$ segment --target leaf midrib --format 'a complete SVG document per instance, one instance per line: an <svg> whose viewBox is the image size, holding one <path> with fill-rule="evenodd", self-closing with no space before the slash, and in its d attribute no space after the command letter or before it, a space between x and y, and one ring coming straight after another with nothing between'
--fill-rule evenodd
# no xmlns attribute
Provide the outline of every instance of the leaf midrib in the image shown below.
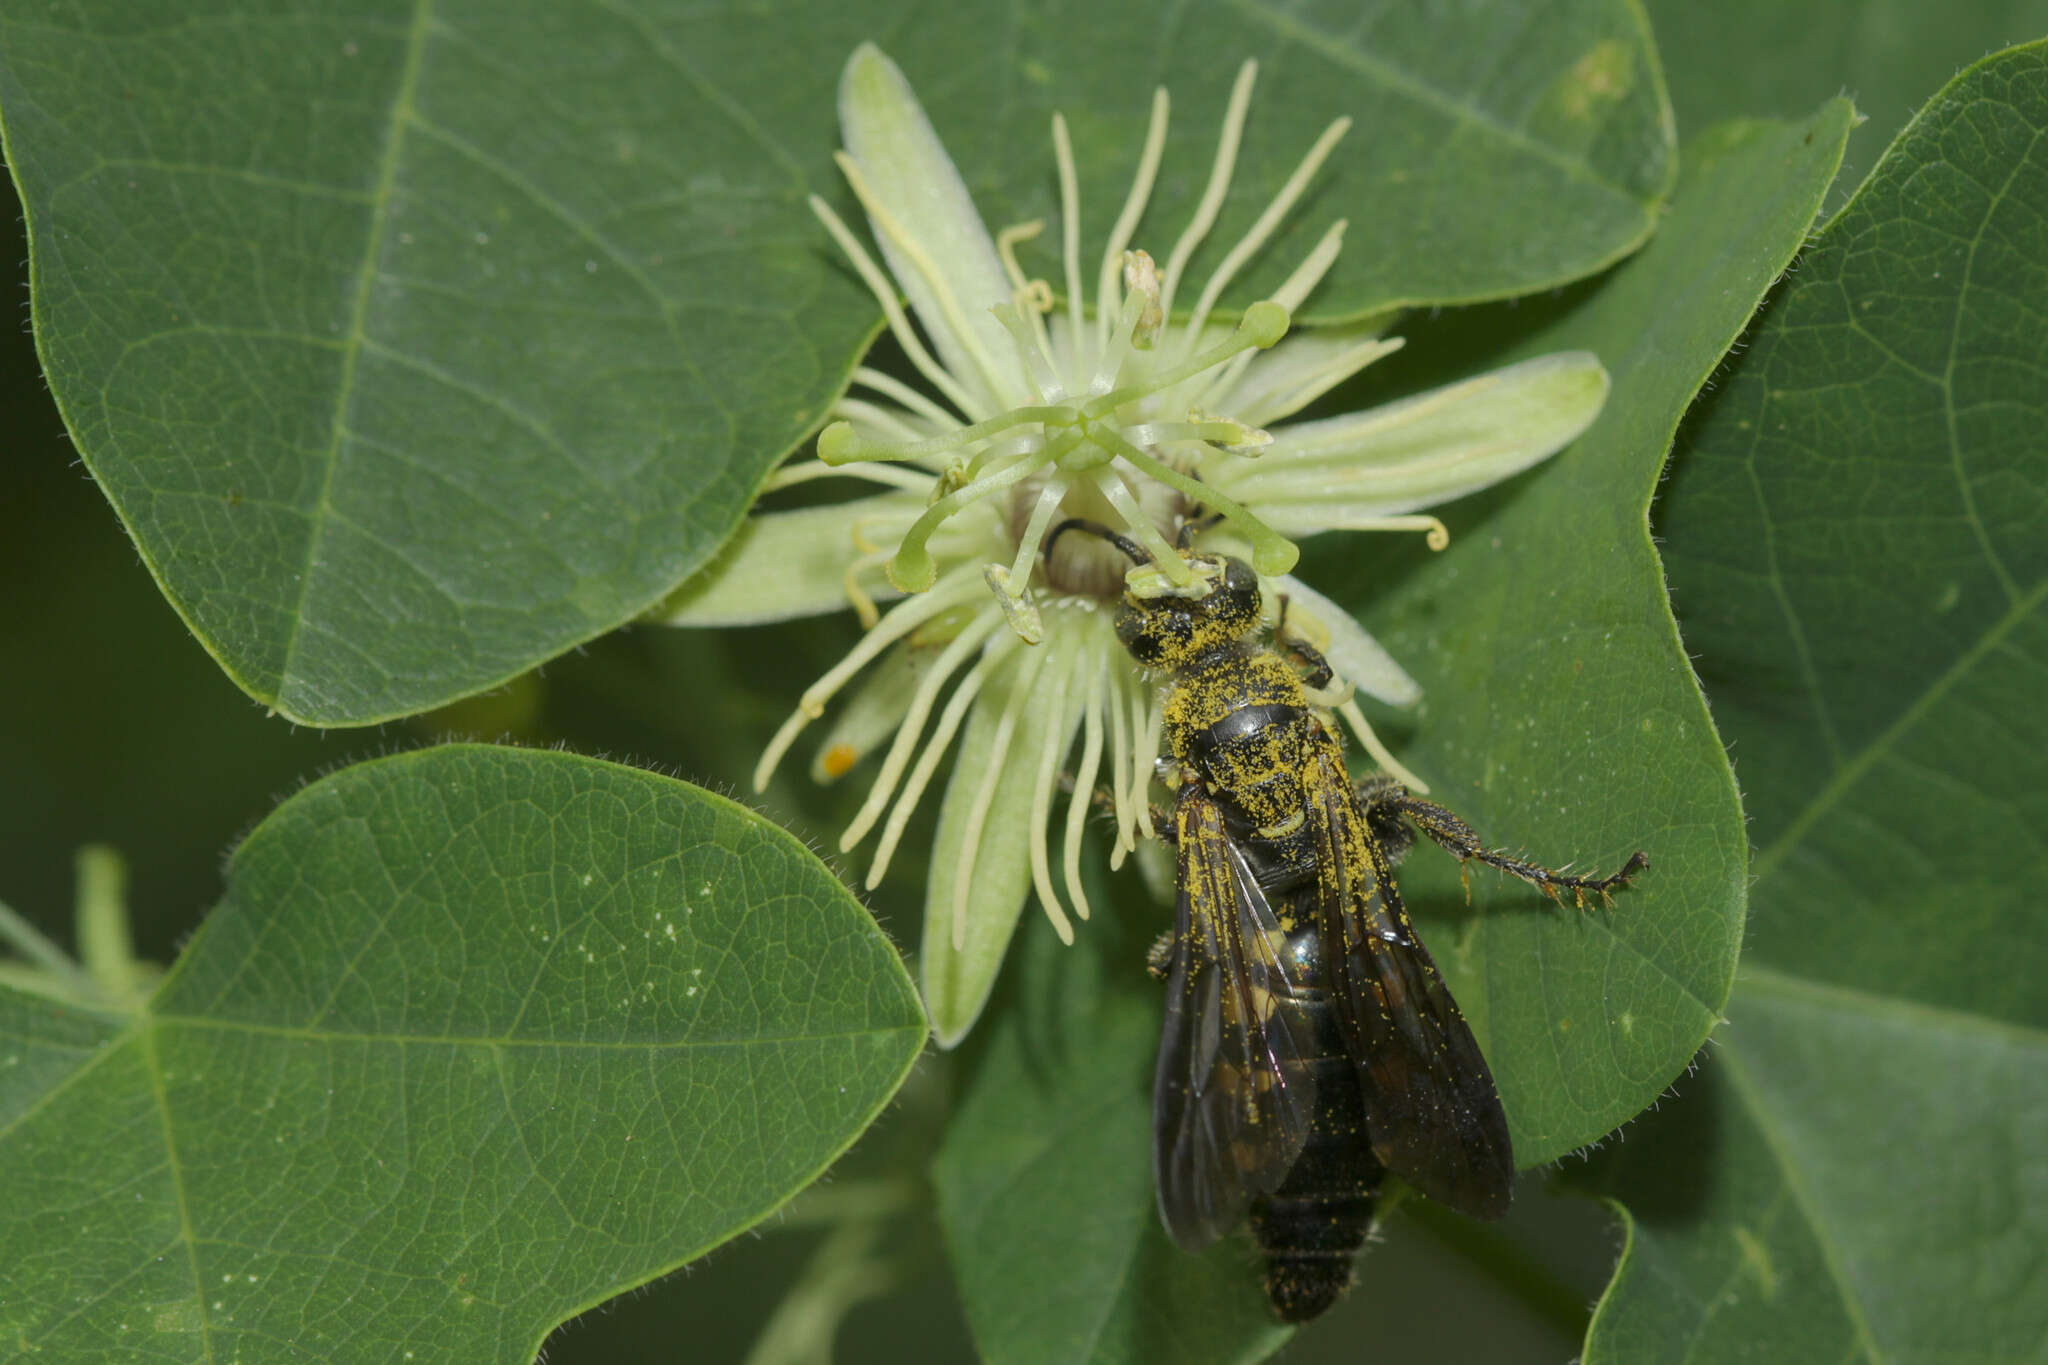
<svg viewBox="0 0 2048 1365"><path fill-rule="evenodd" d="M138 1029L138 1043L143 1059L143 1069L149 1080L152 1102L160 1124L167 1175L174 1195L179 1223L179 1240L185 1246L193 1285L193 1301L199 1315L200 1326L199 1337L206 1360L213 1361L215 1330L210 1320L207 1296L198 1255L198 1240L187 1195L188 1183L180 1157L172 1108L164 1080L164 1069L156 1052L154 1029ZM88 1065L73 1075L86 1074L97 1068Z"/></svg>
<svg viewBox="0 0 2048 1365"><path fill-rule="evenodd" d="M412 118L426 35L434 0L415 0L407 36L405 61L391 105L376 185L368 201L368 227L342 347L341 362L319 487L314 501L299 588L289 614L289 629L280 656L274 696L281 699L294 673L294 665L306 621L307 605L314 586L323 532L332 512L331 496L342 445L350 428L347 418L355 391L357 364L367 341L366 322L390 212L402 147Z"/></svg>
<svg viewBox="0 0 2048 1365"><path fill-rule="evenodd" d="M1801 844L1809 830L1839 804L1852 788L1984 659L2048 599L2048 579L2017 599L1990 627L1885 728L1847 762L1841 765L1786 825L1782 833L1758 854L1753 867L1753 886L1762 884Z"/></svg>
<svg viewBox="0 0 2048 1365"><path fill-rule="evenodd" d="M1724 1073L1752 1122L1779 1175L1782 1191L1788 1194L1813 1239L1828 1279L1861 1347L1873 1365L1882 1365L1886 1358L1877 1345L1859 1296L1853 1292L1840 1250L1820 1216L1812 1194L1799 1177L1799 1169L1786 1148L1774 1117L1743 1065L1739 1046L1723 1047L1720 1056Z"/></svg>
<svg viewBox="0 0 2048 1365"><path fill-rule="evenodd" d="M1777 969L1744 963L1738 979L1738 987L1759 990L1783 997L1826 1005L1835 1010L1849 1009L1877 1018L1958 1032L1970 1032L1994 1038L2009 1045L2048 1050L2048 1029L1982 1014L1974 1014L1903 997L1880 995L1866 989L1812 979Z"/></svg>
<svg viewBox="0 0 2048 1365"><path fill-rule="evenodd" d="M1733 1090L1753 1123L1786 1192L1816 1245L1829 1282L1864 1354L1876 1365L1886 1361L1845 1268L1845 1260L1788 1150L1773 1112L1744 1066L1739 1038L1732 1038L1718 1053ZM1859 989L1814 981L1772 969L1744 966L1739 987L1765 994L1849 1008L1873 1018L1907 1022L1915 1025L1996 1037L2001 1041L2048 1052L2048 1030L1881 995Z"/></svg>
<svg viewBox="0 0 2048 1365"><path fill-rule="evenodd" d="M646 1053L706 1050L894 1036L903 1033L922 1035L926 1028L921 1021L809 1033L770 1033L714 1037L691 1037L662 1041L616 1042L460 1034L419 1034L339 1031L172 1014L153 1015L154 1024L188 1027L204 1031L328 1043L490 1047L503 1049Z"/></svg>

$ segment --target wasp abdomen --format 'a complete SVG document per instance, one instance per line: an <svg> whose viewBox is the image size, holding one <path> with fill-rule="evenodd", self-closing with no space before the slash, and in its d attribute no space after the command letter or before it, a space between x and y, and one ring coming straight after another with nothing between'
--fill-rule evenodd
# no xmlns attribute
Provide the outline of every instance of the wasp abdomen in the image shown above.
<svg viewBox="0 0 2048 1365"><path fill-rule="evenodd" d="M1300 1024L1304 1067L1313 1079L1315 1103L1304 1148L1277 1189L1251 1204L1248 1223L1267 1262L1266 1292L1277 1315L1289 1322L1307 1321L1323 1313L1351 1286L1355 1258L1373 1222L1377 1188L1385 1171L1371 1151L1359 1072L1349 1052L1335 997L1329 993L1329 965L1312 919L1287 935L1283 956L1294 965L1297 989L1290 993L1290 1014Z"/></svg>
<svg viewBox="0 0 2048 1365"><path fill-rule="evenodd" d="M1266 1291L1275 1313L1287 1322L1304 1322L1321 1315L1343 1295L1352 1282L1354 1260L1372 1224L1377 1187L1384 1173L1364 1134L1364 1112L1353 1062L1341 1050L1319 1057L1312 1063L1317 1089L1317 1111L1302 1153L1278 1189L1255 1202L1248 1213L1251 1230L1267 1262Z"/></svg>

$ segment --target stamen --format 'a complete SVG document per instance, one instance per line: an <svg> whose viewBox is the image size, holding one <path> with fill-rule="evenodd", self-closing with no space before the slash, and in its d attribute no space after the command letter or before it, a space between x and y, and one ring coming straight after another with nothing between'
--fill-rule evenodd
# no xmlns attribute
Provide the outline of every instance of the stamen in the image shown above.
<svg viewBox="0 0 2048 1365"><path fill-rule="evenodd" d="M1123 283L1127 292L1136 292L1147 304L1140 312L1131 339L1132 346L1139 351L1152 351L1158 334L1166 320L1160 305L1160 280L1158 268L1152 257L1141 249L1125 253Z"/></svg>
<svg viewBox="0 0 2048 1365"><path fill-rule="evenodd" d="M928 593L898 604L836 665L801 694L798 707L771 740L754 773L755 791L763 790L795 737L807 724L823 715L825 702L886 647L943 610L972 595L976 574L963 568L948 575L946 581Z"/></svg>
<svg viewBox="0 0 2048 1365"><path fill-rule="evenodd" d="M1273 440L1270 433L1230 419L1214 419L1202 421L1142 423L1122 428L1124 438L1142 447L1180 441L1199 442L1221 447L1229 453L1249 458L1255 457Z"/></svg>
<svg viewBox="0 0 2048 1365"><path fill-rule="evenodd" d="M1018 543L1016 557L1009 569L1008 578L1015 583L1027 583L1039 555L1041 543L1070 486L1069 480L1054 476L1040 493Z"/></svg>
<svg viewBox="0 0 2048 1365"><path fill-rule="evenodd" d="M891 583L903 592L922 593L931 587L937 576L937 567L926 547L930 537L939 525L961 508L1021 481L1056 457L1057 443L1040 451L1021 455L932 503L904 535L888 571Z"/></svg>
<svg viewBox="0 0 2048 1365"><path fill-rule="evenodd" d="M1110 430L1097 432L1097 440L1114 449L1119 456L1150 477L1183 493L1190 501L1222 514L1251 545L1253 567L1263 574L1276 575L1288 573L1299 558L1298 546L1257 519L1244 507L1216 490L1214 486L1196 479L1169 466ZM1174 575L1166 560L1159 561L1170 580L1184 587L1182 579Z"/></svg>
<svg viewBox="0 0 2048 1365"><path fill-rule="evenodd" d="M1306 188L1309 181L1350 126L1350 118L1340 117L1325 130L1267 208L1221 262L1205 287L1185 330L1186 346L1191 347L1220 295L1245 262L1260 249Z"/></svg>
<svg viewBox="0 0 2048 1365"><path fill-rule="evenodd" d="M1027 655L1023 672L1015 681L992 736L987 766L968 811L963 840L955 869L952 915L953 946L957 952L965 948L968 903L981 840L1022 711L1032 696L1048 655L1035 651Z"/></svg>
<svg viewBox="0 0 2048 1365"><path fill-rule="evenodd" d="M1014 636L998 634L972 670L964 677L941 712L940 719L896 801L880 839L865 884L871 891L880 883L909 820L960 725L988 678L1024 647ZM1042 655L1034 653L1033 659L1042 659Z"/></svg>
<svg viewBox="0 0 2048 1365"><path fill-rule="evenodd" d="M1171 252L1162 290L1162 308L1170 315L1172 301L1186 264L1212 227L1228 192L1257 69L1257 61L1247 60L1240 68L1228 104L1210 179L1194 216Z"/></svg>
<svg viewBox="0 0 2048 1365"><path fill-rule="evenodd" d="M762 494L770 493L803 483L826 477L853 477L892 487L921 493L931 485L929 475L882 463L864 464L842 468L828 465L818 459L787 465L776 471L763 483Z"/></svg>
<svg viewBox="0 0 2048 1365"><path fill-rule="evenodd" d="M1025 371L1033 389L1032 398L1042 404L1049 397L1063 396L1063 388L1048 359L1039 337L1034 337L1024 319L1024 313L1014 301L991 310L1010 337L1021 369ZM1042 321L1033 309L1032 318L1042 334Z"/></svg>
<svg viewBox="0 0 2048 1365"><path fill-rule="evenodd" d="M831 404L829 414L833 419L859 423L879 432L885 439L908 444L924 439L927 434L925 430L913 426L905 419L907 414L858 398L842 396ZM958 424L947 422L949 428Z"/></svg>
<svg viewBox="0 0 2048 1365"><path fill-rule="evenodd" d="M958 635L946 645L916 689L910 705L898 727L887 756L862 806L841 836L839 844L842 851L851 851L866 835L887 808L897 782L917 748L918 739L941 690L971 654L996 631L1001 618L984 610Z"/></svg>
<svg viewBox="0 0 2048 1365"><path fill-rule="evenodd" d="M1068 803L1063 848L1063 873L1069 899L1078 918L1086 922L1090 917L1090 907L1081 884L1079 861L1085 815L1092 804L1103 744L1102 710L1105 668L1089 667L1088 655L1084 652L1079 663L1087 677L1087 693L1083 702L1083 748Z"/></svg>
<svg viewBox="0 0 2048 1365"><path fill-rule="evenodd" d="M1080 352L1084 330L1084 298L1081 291L1079 256L1079 210L1076 168L1067 126L1062 115L1055 112L1052 124L1062 208L1063 236L1062 254L1069 310L1069 323L1073 337L1075 354L1072 358L1072 377L1077 378L1082 371Z"/></svg>
<svg viewBox="0 0 2048 1365"><path fill-rule="evenodd" d="M935 437L901 444L866 440L846 421L832 423L819 433L817 446L819 459L830 465L875 460L906 462L951 454L971 445L1020 426L1071 420L1072 412L1068 406L1016 406L969 426L955 428Z"/></svg>
<svg viewBox="0 0 2048 1365"><path fill-rule="evenodd" d="M974 415L983 407L931 356L903 311L894 285L880 270L857 239L822 198L814 194L808 197L809 206L848 258L881 307L892 334L920 373L963 414Z"/></svg>
<svg viewBox="0 0 2048 1365"><path fill-rule="evenodd" d="M1097 489L1125 521L1127 530L1151 556L1154 566L1174 585L1184 587L1196 582L1196 575L1177 551L1164 539L1150 516L1113 469L1103 468L1090 471L1089 475ZM1124 446L1111 432L1102 431L1099 436Z"/></svg>
<svg viewBox="0 0 2048 1365"><path fill-rule="evenodd" d="M1020 398L1006 382L1007 374L998 368L964 314L949 282L920 242L883 206L867 185L857 163L846 152L834 152L834 159L879 232L886 234L931 289L940 312L978 369L997 402L1007 406L1016 404Z"/></svg>
<svg viewBox="0 0 2048 1365"><path fill-rule="evenodd" d="M1123 299L1110 343L1102 354L1090 389L1098 394L1110 391L1133 348L1137 330L1153 300L1134 291Z"/></svg>
<svg viewBox="0 0 2048 1365"><path fill-rule="evenodd" d="M1013 589L1011 575L1006 567L998 564L986 564L984 568L984 579L994 596L1008 624L1015 634L1027 644L1036 646L1044 641L1044 631L1042 617L1027 583Z"/></svg>
<svg viewBox="0 0 2048 1365"><path fill-rule="evenodd" d="M1072 738L1068 722L1068 703L1077 662L1085 655L1071 645L1072 631L1063 632L1060 657L1047 663L1057 673L1050 708L1050 723L1040 749L1029 820L1029 853L1033 883L1042 907L1064 943L1072 944L1074 931L1057 898L1051 878L1047 832L1051 812L1054 778Z"/></svg>
<svg viewBox="0 0 2048 1365"><path fill-rule="evenodd" d="M1370 756L1379 767L1418 795L1427 795L1430 789L1427 784L1397 761L1378 738L1354 698L1336 710L1351 726Z"/></svg>
<svg viewBox="0 0 2048 1365"><path fill-rule="evenodd" d="M1162 87L1155 90L1146 140L1142 149L1137 172L1123 208L1109 236L1099 274L1096 304L1098 319L1098 356L1106 346L1113 299L1117 297L1117 286L1125 252L1149 199L1164 150L1170 103L1168 92Z"/></svg>
<svg viewBox="0 0 2048 1365"><path fill-rule="evenodd" d="M1245 350L1270 348L1286 335L1291 319L1285 309L1268 300L1251 304L1233 331L1207 350L1147 376L1143 380L1097 396L1081 405L1081 413L1090 418L1104 417L1128 402L1164 391L1186 379L1218 365ZM821 458L832 459L823 449L821 434Z"/></svg>

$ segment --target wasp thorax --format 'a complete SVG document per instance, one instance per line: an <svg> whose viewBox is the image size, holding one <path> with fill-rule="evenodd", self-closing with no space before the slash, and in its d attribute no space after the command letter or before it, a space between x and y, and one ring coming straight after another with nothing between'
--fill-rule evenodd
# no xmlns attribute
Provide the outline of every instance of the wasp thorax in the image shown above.
<svg viewBox="0 0 2048 1365"><path fill-rule="evenodd" d="M1117 638L1142 665L1179 670L1221 650L1258 628L1264 609L1257 575L1248 563L1228 556L1197 554L1184 557L1197 578L1187 589L1175 586L1157 569L1147 565L1131 572L1115 625Z"/></svg>

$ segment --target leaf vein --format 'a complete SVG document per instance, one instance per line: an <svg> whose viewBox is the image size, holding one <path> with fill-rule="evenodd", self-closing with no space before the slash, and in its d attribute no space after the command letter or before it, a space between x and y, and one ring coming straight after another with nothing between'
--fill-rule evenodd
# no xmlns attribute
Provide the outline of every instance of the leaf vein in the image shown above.
<svg viewBox="0 0 2048 1365"><path fill-rule="evenodd" d="M1984 658L1993 652L2048 596L2047 580L2018 600L1885 729L1845 763L1839 762L1827 781L1787 824L1783 832L1759 853L1753 866L1754 883L1759 884L1776 871L1815 824L1829 813L1882 757L1928 714Z"/></svg>
<svg viewBox="0 0 2048 1365"><path fill-rule="evenodd" d="M365 241L350 307L327 444L298 593L289 613L290 627L280 654L277 689L281 696L292 677L309 604L314 589L324 514L328 510L347 424L347 414L354 401L357 363L364 343L370 306L408 123L412 118L433 0L415 0L407 31L404 64L391 103Z"/></svg>

